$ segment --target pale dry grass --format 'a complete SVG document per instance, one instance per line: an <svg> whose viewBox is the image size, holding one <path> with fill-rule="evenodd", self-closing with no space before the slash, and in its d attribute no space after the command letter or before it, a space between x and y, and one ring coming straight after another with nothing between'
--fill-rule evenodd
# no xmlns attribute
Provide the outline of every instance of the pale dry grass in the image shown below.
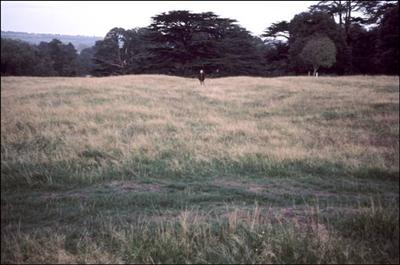
<svg viewBox="0 0 400 265"><path fill-rule="evenodd" d="M372 166L398 170L399 152L398 135L399 114L395 111L377 112L373 106L399 106L398 77L326 77L318 79L303 77L265 78L236 77L207 80L205 87L199 87L197 80L164 76L142 75L99 78L59 78L1 77L1 122L2 162L18 161L41 162L80 159L79 155L89 149L108 153L112 150L119 154L112 162L119 165L140 151L151 157L155 157L165 150L190 153L192 161L207 161L228 157L234 161L248 154L258 154L273 161L322 160L342 163L349 167ZM367 117L374 127L382 127L392 131L391 135L379 135L364 122ZM32 144L33 148L16 148L20 143ZM323 117L323 113L339 115L328 120ZM47 141L45 148L36 143L41 139ZM179 168L178 157L170 166ZM349 117L340 115L347 112Z"/></svg>
<svg viewBox="0 0 400 265"><path fill-rule="evenodd" d="M59 78L1 77L1 132L2 198L2 263L298 263L398 263L398 189L399 153L399 77L380 76L322 77L317 79L305 77L260 78L240 77L208 79L202 88L195 79L151 75L95 78ZM369 198L383 203L387 209L368 202ZM342 226L334 227L333 223L345 220ZM363 174L362 169L376 169Z"/></svg>

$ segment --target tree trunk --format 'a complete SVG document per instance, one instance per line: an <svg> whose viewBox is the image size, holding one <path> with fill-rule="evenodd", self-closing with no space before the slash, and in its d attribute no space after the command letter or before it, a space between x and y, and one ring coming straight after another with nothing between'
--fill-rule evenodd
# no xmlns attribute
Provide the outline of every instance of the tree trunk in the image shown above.
<svg viewBox="0 0 400 265"><path fill-rule="evenodd" d="M339 11L339 23L341 29L342 27L342 23L343 25L342 18L342 13L343 9L342 5L341 0L338 1Z"/></svg>
<svg viewBox="0 0 400 265"><path fill-rule="evenodd" d="M352 7L351 4L351 0L347 0L346 5L346 10L345 23L345 27L346 43L349 44L349 31L351 20L351 11Z"/></svg>
<svg viewBox="0 0 400 265"><path fill-rule="evenodd" d="M313 72L313 76L316 77L317 77L317 75L318 67L315 67L314 65Z"/></svg>

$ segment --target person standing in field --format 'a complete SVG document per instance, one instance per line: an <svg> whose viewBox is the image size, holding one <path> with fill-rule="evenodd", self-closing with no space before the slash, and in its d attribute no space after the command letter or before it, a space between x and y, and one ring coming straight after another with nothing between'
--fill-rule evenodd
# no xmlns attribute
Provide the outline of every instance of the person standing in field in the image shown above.
<svg viewBox="0 0 400 265"><path fill-rule="evenodd" d="M204 85L205 75L204 71L202 70L204 69L201 69L199 75L199 80L201 85Z"/></svg>

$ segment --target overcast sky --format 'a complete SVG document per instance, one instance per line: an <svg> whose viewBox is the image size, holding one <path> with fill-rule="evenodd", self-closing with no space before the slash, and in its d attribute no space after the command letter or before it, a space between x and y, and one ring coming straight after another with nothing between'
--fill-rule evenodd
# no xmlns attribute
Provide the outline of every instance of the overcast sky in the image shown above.
<svg viewBox="0 0 400 265"><path fill-rule="evenodd" d="M125 29L148 26L151 22L151 16L172 10L187 10L195 12L204 12L211 11L222 17L236 19L240 25L246 28L254 35L259 35L271 24L278 21L292 19L295 14L306 11L308 7L318 1L138 1L126 2L112 1L108 2L98 1L79 2L71 1L44 2L38 1L1 1L1 31L19 31L33 33L45 33L94 36L104 37L109 30L114 27L121 27Z"/></svg>

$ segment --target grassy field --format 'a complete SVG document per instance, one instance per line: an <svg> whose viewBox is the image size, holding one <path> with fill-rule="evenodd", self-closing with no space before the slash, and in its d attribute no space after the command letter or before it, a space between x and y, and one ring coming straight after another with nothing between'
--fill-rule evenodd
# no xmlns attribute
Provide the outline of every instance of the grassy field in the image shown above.
<svg viewBox="0 0 400 265"><path fill-rule="evenodd" d="M98 78L57 78L1 77L1 263L299 263L399 263L399 77L386 76L250 78L236 77L206 80L206 86L200 88L198 80L164 76L141 75Z"/></svg>

